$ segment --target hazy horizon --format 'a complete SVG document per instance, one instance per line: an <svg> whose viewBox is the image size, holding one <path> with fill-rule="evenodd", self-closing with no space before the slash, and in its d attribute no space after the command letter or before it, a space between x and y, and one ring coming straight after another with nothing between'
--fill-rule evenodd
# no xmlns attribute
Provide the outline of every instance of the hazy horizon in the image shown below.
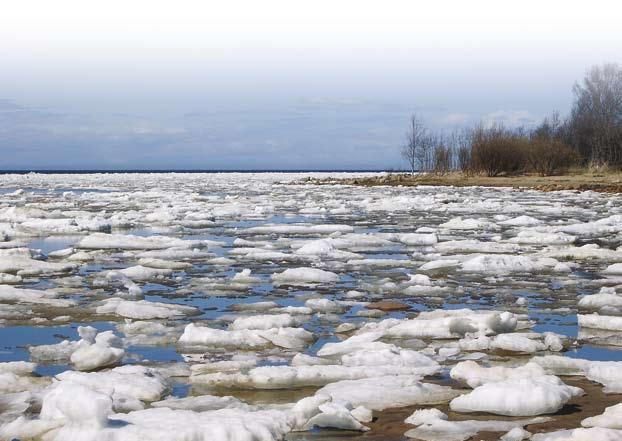
<svg viewBox="0 0 622 441"><path fill-rule="evenodd" d="M399 152L410 113L417 112L434 129L449 130L482 121L495 121L510 125L531 125L555 109L566 114L572 103L572 86L591 65L620 61L620 7L613 1L577 2L472 2L444 1L431 3L350 1L333 2L235 1L223 5L215 2L113 1L97 4L68 0L49 2L28 0L5 6L0 21L0 135L1 169L382 169L403 167Z"/></svg>

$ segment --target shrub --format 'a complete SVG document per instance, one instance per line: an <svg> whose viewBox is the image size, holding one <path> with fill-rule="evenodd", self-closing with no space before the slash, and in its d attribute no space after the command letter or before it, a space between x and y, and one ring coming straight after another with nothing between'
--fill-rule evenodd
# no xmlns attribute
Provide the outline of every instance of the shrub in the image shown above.
<svg viewBox="0 0 622 441"><path fill-rule="evenodd" d="M525 170L526 166L526 153L529 141L526 137L521 134L510 131L500 126L485 127L480 126L473 131L472 137L471 158L471 165L474 170L483 173L487 176L492 177L502 174L514 174Z"/></svg>
<svg viewBox="0 0 622 441"><path fill-rule="evenodd" d="M457 157L458 167L461 172L469 174L472 170L471 151L470 146L460 146L457 151Z"/></svg>
<svg viewBox="0 0 622 441"><path fill-rule="evenodd" d="M579 163L580 158L576 151L556 140L548 140L536 138L530 142L527 151L526 158L532 170L542 176L549 176L561 173L565 171L570 167Z"/></svg>
<svg viewBox="0 0 622 441"><path fill-rule="evenodd" d="M452 170L454 161L453 156L453 150L449 147L442 144L438 144L434 146L433 157L433 162L434 172L438 174L446 174Z"/></svg>

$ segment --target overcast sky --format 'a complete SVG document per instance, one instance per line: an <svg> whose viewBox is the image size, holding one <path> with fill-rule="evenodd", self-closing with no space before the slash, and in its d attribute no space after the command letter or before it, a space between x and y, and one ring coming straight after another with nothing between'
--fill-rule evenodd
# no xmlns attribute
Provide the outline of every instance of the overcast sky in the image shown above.
<svg viewBox="0 0 622 441"><path fill-rule="evenodd" d="M21 0L3 3L0 24L0 168L53 169L171 169L343 169L400 167L399 147L403 141L409 113L418 112L431 127L447 130L480 121L499 121L509 125L530 125L554 109L566 113L572 104L572 86L592 64L622 61L622 7L615 1L467 1L263 0L259 1L59 0Z"/></svg>

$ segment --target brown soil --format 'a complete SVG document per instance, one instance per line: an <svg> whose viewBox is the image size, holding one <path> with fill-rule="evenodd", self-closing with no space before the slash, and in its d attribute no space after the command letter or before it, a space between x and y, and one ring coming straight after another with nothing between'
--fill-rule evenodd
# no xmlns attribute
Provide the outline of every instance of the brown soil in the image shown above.
<svg viewBox="0 0 622 441"><path fill-rule="evenodd" d="M338 184L368 186L416 186L423 185L464 187L469 186L504 187L534 189L544 191L574 190L579 191L589 190L606 193L622 193L622 172L600 173L592 173L583 171L557 176L544 177L537 175L530 175L489 177L478 175L472 175L456 172L443 175L429 174L414 175L406 174L388 174L381 176L336 179L330 178L314 180L308 179L303 183L326 184Z"/></svg>

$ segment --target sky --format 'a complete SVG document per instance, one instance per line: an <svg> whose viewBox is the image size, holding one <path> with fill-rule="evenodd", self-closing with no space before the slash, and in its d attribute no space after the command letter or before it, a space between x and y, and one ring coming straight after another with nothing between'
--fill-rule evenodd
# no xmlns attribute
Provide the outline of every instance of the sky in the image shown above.
<svg viewBox="0 0 622 441"><path fill-rule="evenodd" d="M510 126L535 124L554 109L566 114L572 106L572 86L592 65L622 61L622 6L615 1L453 0L418 1L386 0L263 0L259 1L123 0L21 0L3 2L0 18L0 169L398 169L405 166L399 155L410 115L416 112L432 130L447 131L481 122L500 122Z"/></svg>

